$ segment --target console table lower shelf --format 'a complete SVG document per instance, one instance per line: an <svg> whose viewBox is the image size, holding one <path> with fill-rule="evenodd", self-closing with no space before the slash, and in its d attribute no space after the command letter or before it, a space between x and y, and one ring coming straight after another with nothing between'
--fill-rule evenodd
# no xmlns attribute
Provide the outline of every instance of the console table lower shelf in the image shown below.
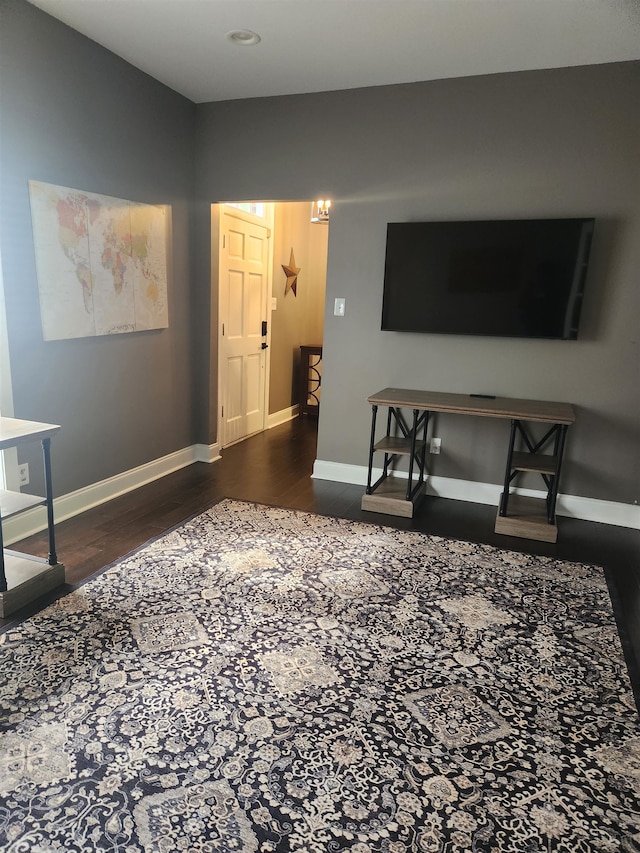
<svg viewBox="0 0 640 853"><path fill-rule="evenodd" d="M412 518L415 510L426 492L426 482L420 484L414 496L408 499L406 495L407 487L407 480L389 476L377 487L375 492L363 495L360 507L364 510Z"/></svg>
<svg viewBox="0 0 640 853"><path fill-rule="evenodd" d="M4 561L7 589L0 593L0 618L4 618L18 610L41 596L57 588L65 583L65 567L60 562L50 566L46 560L22 554L4 549Z"/></svg>
<svg viewBox="0 0 640 853"><path fill-rule="evenodd" d="M558 534L555 513L560 471L568 426L576 420L573 408L565 403L387 388L367 398L372 407L372 417L367 486L361 504L363 510L412 518L426 490L425 482L427 433L430 413L462 414L511 420L511 428L504 481L495 527L496 533L555 543ZM515 478L523 472L537 473L543 478L547 491L545 498L533 498L511 493L510 487ZM387 407L386 435L376 442L376 420L379 405ZM374 454L384 453L382 475L372 483ZM394 476L394 468L400 456L408 458L408 473L403 477ZM536 441L531 432L530 423L539 424L547 431ZM402 408L412 410L412 420L403 414ZM549 444L553 445L552 452L542 452ZM517 440L524 446L520 451L515 449Z"/></svg>
<svg viewBox="0 0 640 853"><path fill-rule="evenodd" d="M502 516L498 507L494 529L496 533L547 542L557 542L558 530L556 522L549 523L547 515L547 503L544 499L512 494L509 499L509 514Z"/></svg>

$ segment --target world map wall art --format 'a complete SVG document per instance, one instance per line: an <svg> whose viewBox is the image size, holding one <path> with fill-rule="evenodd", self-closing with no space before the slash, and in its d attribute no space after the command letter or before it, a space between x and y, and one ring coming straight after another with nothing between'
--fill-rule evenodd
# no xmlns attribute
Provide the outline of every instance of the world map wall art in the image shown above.
<svg viewBox="0 0 640 853"><path fill-rule="evenodd" d="M48 341L168 328L167 279L167 210L164 206L139 203L30 180L29 187L43 338Z"/></svg>

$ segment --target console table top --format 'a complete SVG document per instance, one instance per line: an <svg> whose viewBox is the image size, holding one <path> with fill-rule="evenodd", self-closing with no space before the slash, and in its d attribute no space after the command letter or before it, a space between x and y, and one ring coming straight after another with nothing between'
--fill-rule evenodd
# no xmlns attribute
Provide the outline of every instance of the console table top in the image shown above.
<svg viewBox="0 0 640 853"><path fill-rule="evenodd" d="M386 388L368 397L369 404L401 407L438 412L520 420L568 425L575 422L575 414L573 407L569 403L500 397L493 398L473 396L464 394L392 388Z"/></svg>
<svg viewBox="0 0 640 853"><path fill-rule="evenodd" d="M0 450L16 446L24 442L33 440L46 438L51 436L60 430L60 426L58 425L5 417L0 417Z"/></svg>

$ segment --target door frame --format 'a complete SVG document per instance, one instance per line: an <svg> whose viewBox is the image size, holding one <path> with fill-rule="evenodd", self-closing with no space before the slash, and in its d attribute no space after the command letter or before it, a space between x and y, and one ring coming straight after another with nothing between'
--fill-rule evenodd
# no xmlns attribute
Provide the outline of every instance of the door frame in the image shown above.
<svg viewBox="0 0 640 853"><path fill-rule="evenodd" d="M275 202L262 202L265 206L265 216L259 216L239 209L230 202L221 202L212 206L217 207L217 239L215 245L216 250L212 258L212 265L215 271L217 283L217 390L217 443L222 450L225 446L225 426L222 410L224 399L223 389L226 389L226 378L224 374L222 352L224 342L222 332L222 291L220 287L220 278L224 233L224 216L229 215L266 228L269 238L273 236L275 213ZM262 425L259 432L266 430L269 412L271 319L271 304L273 289L273 239L269 239L268 249L266 285L267 332L264 377L264 407ZM216 217L211 215L212 237L214 229ZM237 440L243 441L247 436Z"/></svg>
<svg viewBox="0 0 640 853"><path fill-rule="evenodd" d="M8 328L5 305L2 259L0 252L0 416L9 417L14 417L11 368L8 335ZM18 461L17 448L13 447L0 452L0 489L6 488L16 492L20 490L18 471Z"/></svg>

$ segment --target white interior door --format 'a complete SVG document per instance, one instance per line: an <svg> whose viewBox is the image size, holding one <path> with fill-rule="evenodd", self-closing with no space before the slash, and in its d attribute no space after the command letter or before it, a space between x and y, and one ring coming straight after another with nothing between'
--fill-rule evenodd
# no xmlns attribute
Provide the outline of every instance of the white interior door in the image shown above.
<svg viewBox="0 0 640 853"><path fill-rule="evenodd" d="M227 446L265 428L266 409L267 319L267 302L270 289L270 228L258 222L256 216L224 206L220 234L219 303L219 332L221 423L222 447Z"/></svg>

